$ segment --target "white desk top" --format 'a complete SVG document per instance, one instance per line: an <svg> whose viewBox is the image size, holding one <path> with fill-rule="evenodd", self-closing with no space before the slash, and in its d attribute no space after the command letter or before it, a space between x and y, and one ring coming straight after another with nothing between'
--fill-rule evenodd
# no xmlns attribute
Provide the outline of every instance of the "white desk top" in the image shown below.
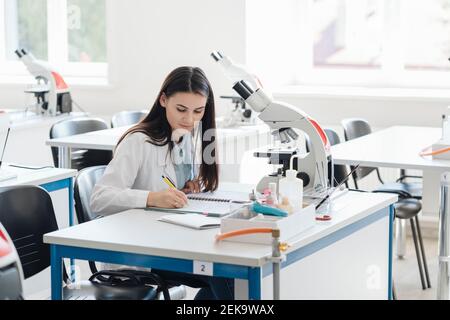
<svg viewBox="0 0 450 320"><path fill-rule="evenodd" d="M267 263L267 258L271 256L271 247L267 245L231 242L225 241L217 243L214 239L220 229L196 230L158 221L156 220L166 213L134 209L44 235L44 243L126 252L176 258L214 262L248 266L261 266ZM327 222L317 222L315 226L296 236L288 241L292 250L306 245L388 206L396 201L397 197L391 194L350 192L340 197L337 203L338 211L332 213L333 219Z"/></svg>
<svg viewBox="0 0 450 320"><path fill-rule="evenodd" d="M10 118L11 124L11 130L17 130L23 128L30 128L50 125L58 121L79 117L88 116L88 113L82 112L76 112L64 113L53 116L38 114L29 111L9 109L10 110L6 110Z"/></svg>
<svg viewBox="0 0 450 320"><path fill-rule="evenodd" d="M115 147L119 139L131 126L125 126L116 128L102 130L66 137L62 138L50 139L46 141L46 144L50 146L60 147L79 148L105 150L114 150ZM259 125L243 126L232 128L217 128L217 136L218 140L237 137L244 135L256 135L260 133L269 132L269 127L264 124L257 124Z"/></svg>
<svg viewBox="0 0 450 320"><path fill-rule="evenodd" d="M17 173L17 177L15 178L3 181L0 182L0 187L29 184L34 185L40 185L51 182L64 179L73 177L77 175L77 170L71 169L49 168L45 168L36 170L28 169L21 168L11 167L6 164L2 168L9 172L13 172Z"/></svg>
<svg viewBox="0 0 450 320"><path fill-rule="evenodd" d="M423 157L419 156L419 152L439 140L441 136L441 128L400 126L394 126L371 134L333 146L331 150L335 164L347 164L377 167L384 167L422 170L427 169L444 170L450 168L450 161L433 159L431 156Z"/></svg>

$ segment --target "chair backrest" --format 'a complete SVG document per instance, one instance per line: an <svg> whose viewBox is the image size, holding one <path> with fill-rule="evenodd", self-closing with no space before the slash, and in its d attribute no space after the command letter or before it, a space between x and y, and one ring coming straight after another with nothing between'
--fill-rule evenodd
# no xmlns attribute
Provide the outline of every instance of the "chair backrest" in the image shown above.
<svg viewBox="0 0 450 320"><path fill-rule="evenodd" d="M347 141L370 134L372 131L370 125L366 120L358 118L348 118L350 119L345 119L341 121L344 131L344 136L346 141Z"/></svg>
<svg viewBox="0 0 450 320"><path fill-rule="evenodd" d="M94 187L97 182L103 175L106 166L102 165L103 166L97 166L86 168L80 171L75 179L74 188L75 209L77 217L79 223L83 223L94 219L98 216L90 210L90 198Z"/></svg>
<svg viewBox="0 0 450 320"><path fill-rule="evenodd" d="M370 125L366 120L358 118L348 118L350 119L345 119L341 121L344 131L344 136L346 141L358 138L370 134L372 131ZM352 175L355 182L365 177L378 168L372 167L360 167L354 171ZM352 165L351 167L352 171L353 169Z"/></svg>
<svg viewBox="0 0 450 320"><path fill-rule="evenodd" d="M144 287L139 283L134 285L129 284L124 288L120 288L117 282L116 287L112 287L108 281L98 282L93 279L100 279L106 275L116 274L119 278L123 278L124 273L134 276L138 274L154 280L152 284L156 284L162 289L166 300L170 299L169 292L164 280L156 274L149 272L140 272L136 270L126 271L122 269L121 271L107 270L98 271L94 261L89 261L90 268L93 275L90 280L97 284L97 294L103 299L110 299L113 294L115 299L146 299L146 293L152 299L156 299L156 290L148 293L149 287ZM106 165L92 167L86 168L80 171L77 176L74 183L74 192L75 206L78 222L81 223L88 222L98 217L90 208L90 198L94 187L97 182L103 175Z"/></svg>
<svg viewBox="0 0 450 320"><path fill-rule="evenodd" d="M332 186L336 186L343 180L347 177L347 169L345 165L335 165L333 166L334 170L334 180ZM335 145L340 143L340 139L338 135L334 130L328 128L324 129L324 130L327 137L330 142L330 145Z"/></svg>
<svg viewBox="0 0 450 320"><path fill-rule="evenodd" d="M74 118L76 119L63 120L56 123L51 127L49 135L51 139L56 138L60 138L73 135L100 130L109 129L107 124L102 118ZM102 150L77 150L79 151L72 150L72 168L80 170L86 167L100 165L108 164L112 158L112 151ZM55 167L58 167L58 147L51 147ZM75 156L76 153L79 156Z"/></svg>
<svg viewBox="0 0 450 320"><path fill-rule="evenodd" d="M23 185L21 186L16 186L0 188L0 221L8 232L17 250L22 266L25 279L30 277L40 272L50 266L50 245L43 243L43 235L58 229L51 198L47 191L40 187L36 186L31 186Z"/></svg>
<svg viewBox="0 0 450 320"><path fill-rule="evenodd" d="M145 117L148 113L148 111L124 111L114 114L111 120L111 127L115 128L116 127L126 126L135 124L137 123Z"/></svg>

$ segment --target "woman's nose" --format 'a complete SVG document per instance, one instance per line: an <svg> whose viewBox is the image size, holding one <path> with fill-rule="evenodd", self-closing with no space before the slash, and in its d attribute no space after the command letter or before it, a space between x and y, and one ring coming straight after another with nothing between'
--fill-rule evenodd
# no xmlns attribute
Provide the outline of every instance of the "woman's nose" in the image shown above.
<svg viewBox="0 0 450 320"><path fill-rule="evenodd" d="M187 113L184 119L186 122L186 124L192 125L194 122L194 117L193 113Z"/></svg>

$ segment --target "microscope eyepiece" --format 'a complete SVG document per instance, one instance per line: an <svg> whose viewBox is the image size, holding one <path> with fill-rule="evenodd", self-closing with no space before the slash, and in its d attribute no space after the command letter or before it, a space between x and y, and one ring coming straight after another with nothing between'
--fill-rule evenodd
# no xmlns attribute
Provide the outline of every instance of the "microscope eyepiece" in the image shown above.
<svg viewBox="0 0 450 320"><path fill-rule="evenodd" d="M233 88L245 101L253 92L253 90L247 86L245 85L245 81L242 80L238 82L233 86Z"/></svg>
<svg viewBox="0 0 450 320"><path fill-rule="evenodd" d="M211 53L212 58L217 62L218 61L222 59L224 57L219 53L221 52L215 51Z"/></svg>
<svg viewBox="0 0 450 320"><path fill-rule="evenodd" d="M242 84L251 94L254 93L254 90L249 83L244 80L239 81L242 83Z"/></svg>

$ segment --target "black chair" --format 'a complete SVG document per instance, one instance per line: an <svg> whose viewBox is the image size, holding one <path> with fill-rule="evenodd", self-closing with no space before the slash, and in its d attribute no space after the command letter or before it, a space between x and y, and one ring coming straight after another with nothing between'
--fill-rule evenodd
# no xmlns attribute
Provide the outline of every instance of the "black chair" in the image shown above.
<svg viewBox="0 0 450 320"><path fill-rule="evenodd" d="M333 184L329 184L335 186L336 186L347 177L348 174L347 169L345 165L333 165L334 177L334 179ZM340 143L340 139L338 135L333 129L328 128L324 129L324 130L330 143L330 145L335 145ZM347 180L345 183L346 188L349 188ZM329 179L329 181L331 177L330 175Z"/></svg>
<svg viewBox="0 0 450 320"><path fill-rule="evenodd" d="M358 180L362 179L374 171L376 171L378 178L382 185L371 192L393 193L398 195L399 201L394 204L395 212L395 218L400 219L408 219L410 222L415 249L420 274L422 289L431 288L430 280L419 222L418 215L422 208L421 202L419 200L421 197L421 190L419 191L416 184L398 183L400 182L388 183L384 183L380 175L379 169L374 167L359 167L352 175L356 189L358 189ZM343 120L342 124L344 128L344 134L346 141L351 140L371 133L372 131L368 122L362 119L351 118ZM417 192L413 195L411 192Z"/></svg>
<svg viewBox="0 0 450 320"><path fill-rule="evenodd" d="M148 113L148 111L123 111L118 113L114 114L111 120L111 127L115 128L116 127L126 126L135 124L142 120Z"/></svg>
<svg viewBox="0 0 450 320"><path fill-rule="evenodd" d="M56 123L51 127L49 136L52 138L58 138L95 131L100 130L108 129L107 123L103 120L99 118L74 118L76 119L63 120ZM112 151L104 150L94 150L72 149L71 154L71 168L79 170L87 167L99 165L106 165L112 160ZM58 167L58 147L51 147L53 159L55 167Z"/></svg>
<svg viewBox="0 0 450 320"><path fill-rule="evenodd" d="M50 266L50 245L43 243L43 235L58 229L51 198L47 191L39 186L17 186L0 188L0 221L8 232L17 250L22 266L25 280ZM89 281L82 281L73 285L66 285L63 290L63 298L68 299L140 299L149 300L157 298L157 288L148 285L137 276L124 273L114 274L102 274L103 280L96 276L91 277ZM157 282L161 279L150 279Z"/></svg>
<svg viewBox="0 0 450 320"><path fill-rule="evenodd" d="M401 169L400 177L394 182L385 183L382 179L378 168L374 167L359 167L352 175L355 186L358 189L357 181L365 177L374 171L376 172L378 179L384 188L391 190L394 189L404 191L409 194L415 199L422 200L422 184L417 182L404 182L408 178L422 178L419 176L406 175L405 170ZM346 141L358 138L373 133L370 124L366 120L358 118L342 119L342 125L344 129L344 136Z"/></svg>
<svg viewBox="0 0 450 320"><path fill-rule="evenodd" d="M86 168L80 171L75 179L74 188L75 209L77 217L79 223L84 223L101 217L93 212L90 208L90 198L94 187L97 182L103 175L106 166L103 165ZM156 277L159 283L149 282L149 284L154 284L163 283L165 287L158 290L158 293L164 289L163 294L166 300L173 298L182 299L185 294L184 288L173 284L171 281L166 281L156 273L133 270L119 269L121 270L106 270L98 271L97 267L94 261L89 261L89 266L93 275L99 275L101 281L103 275L112 272L119 272L124 271L140 277L144 277L148 276L149 280Z"/></svg>

